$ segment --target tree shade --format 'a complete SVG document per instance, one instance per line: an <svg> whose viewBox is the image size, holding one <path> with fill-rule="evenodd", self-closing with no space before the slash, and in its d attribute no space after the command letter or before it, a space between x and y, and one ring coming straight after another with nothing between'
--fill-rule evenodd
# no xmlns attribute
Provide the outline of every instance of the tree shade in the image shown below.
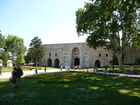
<svg viewBox="0 0 140 105"><path fill-rule="evenodd" d="M139 25L140 19L139 17L140 13L140 2L137 0L89 0L92 2L85 3L85 4L84 8L81 8L76 11L76 21L77 27L76 25L78 35L88 35L87 40L88 45L91 47L96 49L98 47L103 47L109 50L112 50L113 54L114 53L118 60L120 69L122 69L123 61L126 52L126 48L131 47L136 47L140 46L140 38L139 29L140 23Z"/></svg>

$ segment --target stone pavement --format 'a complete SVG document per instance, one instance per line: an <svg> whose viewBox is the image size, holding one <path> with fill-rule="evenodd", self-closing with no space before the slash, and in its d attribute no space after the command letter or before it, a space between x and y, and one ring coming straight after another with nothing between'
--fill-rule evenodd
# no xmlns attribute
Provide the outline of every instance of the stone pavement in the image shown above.
<svg viewBox="0 0 140 105"><path fill-rule="evenodd" d="M89 71L76 70L76 71L81 72L86 72L100 74L111 75L124 77L133 78L140 78L140 75L128 74L119 73L115 73L103 72Z"/></svg>
<svg viewBox="0 0 140 105"><path fill-rule="evenodd" d="M11 72L5 72L4 74L3 72L1 76L0 74L0 79L3 78L10 78L11 76ZM32 71L23 71L24 75L22 77L26 76L27 75L31 75L35 74L35 70L30 70ZM60 69L54 69L52 70L46 70L46 74L47 73L56 72L60 72ZM45 71L43 70L38 70L38 74L41 74L45 73ZM64 71L64 70L63 69L63 71Z"/></svg>

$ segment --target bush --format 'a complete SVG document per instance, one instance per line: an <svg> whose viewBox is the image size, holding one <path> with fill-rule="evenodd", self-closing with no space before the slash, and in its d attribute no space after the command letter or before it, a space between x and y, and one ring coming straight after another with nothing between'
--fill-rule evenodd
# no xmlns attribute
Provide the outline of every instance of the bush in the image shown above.
<svg viewBox="0 0 140 105"><path fill-rule="evenodd" d="M137 58L135 62L135 64L140 64L140 58Z"/></svg>
<svg viewBox="0 0 140 105"><path fill-rule="evenodd" d="M114 65L118 65L118 60L116 56L113 56L112 62L111 60L110 63Z"/></svg>

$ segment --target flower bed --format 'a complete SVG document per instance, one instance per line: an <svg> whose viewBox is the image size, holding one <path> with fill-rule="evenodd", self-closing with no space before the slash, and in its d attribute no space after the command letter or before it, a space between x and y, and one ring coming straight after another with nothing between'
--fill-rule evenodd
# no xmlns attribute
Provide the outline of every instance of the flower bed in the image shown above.
<svg viewBox="0 0 140 105"><path fill-rule="evenodd" d="M140 73L135 73L135 75L140 75Z"/></svg>

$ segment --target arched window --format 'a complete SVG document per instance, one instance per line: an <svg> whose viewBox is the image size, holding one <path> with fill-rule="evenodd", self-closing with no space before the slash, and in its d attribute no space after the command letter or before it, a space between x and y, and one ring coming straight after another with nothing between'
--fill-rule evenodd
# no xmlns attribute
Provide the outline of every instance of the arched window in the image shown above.
<svg viewBox="0 0 140 105"><path fill-rule="evenodd" d="M75 47L74 49L73 47L72 54L72 65L75 65L76 66L80 65L80 56L79 58L80 55L79 48Z"/></svg>
<svg viewBox="0 0 140 105"><path fill-rule="evenodd" d="M55 59L54 63L55 65L55 67L59 67L59 59Z"/></svg>
<svg viewBox="0 0 140 105"><path fill-rule="evenodd" d="M80 59L79 58L75 58L74 61L74 65L76 66L80 65Z"/></svg>
<svg viewBox="0 0 140 105"><path fill-rule="evenodd" d="M106 57L108 57L108 53L106 53Z"/></svg>
<svg viewBox="0 0 140 105"><path fill-rule="evenodd" d="M48 67L52 67L52 60L50 59L48 59L47 64L48 62Z"/></svg>
<svg viewBox="0 0 140 105"><path fill-rule="evenodd" d="M99 61L101 60L96 60L95 63L95 67L100 67L101 62Z"/></svg>

